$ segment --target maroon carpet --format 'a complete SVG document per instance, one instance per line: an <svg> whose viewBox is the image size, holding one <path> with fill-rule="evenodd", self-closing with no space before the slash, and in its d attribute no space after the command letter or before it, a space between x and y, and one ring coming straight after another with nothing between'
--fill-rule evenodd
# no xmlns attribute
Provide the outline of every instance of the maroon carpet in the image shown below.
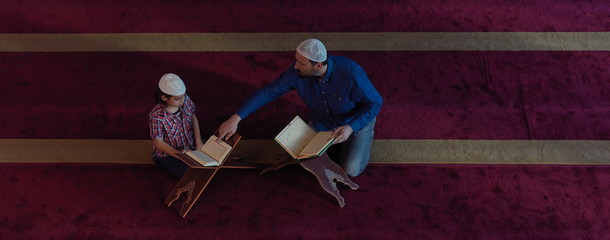
<svg viewBox="0 0 610 240"><path fill-rule="evenodd" d="M610 59L609 52L549 51L517 52L436 51L424 52L334 52L330 48L331 54L345 55L354 59L366 69L385 102L378 119L375 138L384 139L583 139L606 140L610 134L609 85L605 83L610 76L607 65ZM193 0L165 1L90 1L72 0L23 2L7 0L0 9L0 33L19 33L248 32L414 32L606 31L610 30L610 5L602 1L506 1L484 2L477 0L453 1L382 1L364 0L348 3L337 1L291 2L272 0L256 1L197 1ZM3 92L0 96L0 138L76 138L147 139L146 115L153 105L152 95L156 82L163 73L175 72L184 78L190 95L200 107L199 117L204 134L209 134L240 105L255 88L272 80L293 61L293 52L155 53L114 53L94 52L72 53L0 53L0 70L3 74ZM296 114L307 115L306 110L294 94L263 109L242 123L240 130L246 138L270 138Z"/></svg>
<svg viewBox="0 0 610 240"><path fill-rule="evenodd" d="M503 0L497 1L465 0L459 1L437 0L387 0L323 1L318 0L303 2L276 0L263 0L254 2L241 0L232 1L212 0L179 0L171 2L160 0L133 0L129 1L115 0L95 1L73 0L58 0L54 1L32 0L25 3L19 0L5 0L0 11L0 32L30 33L101 32L440 32L497 32L520 31L542 32L551 31L610 31L610 6L606 1L548 0Z"/></svg>
<svg viewBox="0 0 610 240"><path fill-rule="evenodd" d="M583 139L604 140L610 138L610 105L608 101L610 72L606 66L610 59L610 52L340 52L359 62L366 69L385 101L376 125L376 139ZM147 115L154 104L153 95L159 76L166 72L177 72L185 81L190 95L198 105L198 114L204 134L209 134L236 109L255 88L272 80L289 65L293 57L293 52L269 53L0 53L0 59L6 59L0 66L5 78L12 80L2 82L6 90L0 97L4 104L0 106L0 138L67 138L148 139ZM296 113L306 117L307 111L296 95L292 94L261 109L241 124L240 130L246 138L272 138Z"/></svg>
<svg viewBox="0 0 610 240"><path fill-rule="evenodd" d="M449 165L372 165L360 176L354 179L362 188L354 192L339 184L347 205L341 209L332 197L321 189L312 174L296 166L289 167L260 176L255 170L228 170L220 172L185 219L178 216L174 208L165 207L162 203L177 181L158 168L147 165L0 164L0 190L6 194L0 199L0 239L179 239L199 238L230 239L509 239L610 239L609 222L610 166L561 166L511 165L505 166Z"/></svg>
<svg viewBox="0 0 610 240"><path fill-rule="evenodd" d="M609 166L465 165L373 165L354 180L362 186L359 191L341 189L348 205L340 209L309 173L297 168L287 168L260 176L250 169L221 172L185 220L161 203L177 181L153 165L0 164L0 239L177 239L209 237L226 239L610 239L608 206L610 171ZM365 68L385 101L376 126L376 139L609 139L610 128L608 52L548 51L518 52L488 51L368 52L330 52L351 57ZM6 0L0 8L0 33L263 32L496 32L610 31L610 5L602 1L462 1L378 1L374 0L297 2L272 0L252 1L139 0L131 1L24 1ZM198 114L204 135L210 134L257 87L272 80L293 61L293 52L170 53L104 52L50 53L1 52L0 71L3 75L0 98L0 138L147 139L146 115L153 105L154 87L162 73L175 72L184 78L191 96L199 106ZM304 115L306 110L294 94L263 108L240 125L240 132L247 138L271 138L296 114Z"/></svg>

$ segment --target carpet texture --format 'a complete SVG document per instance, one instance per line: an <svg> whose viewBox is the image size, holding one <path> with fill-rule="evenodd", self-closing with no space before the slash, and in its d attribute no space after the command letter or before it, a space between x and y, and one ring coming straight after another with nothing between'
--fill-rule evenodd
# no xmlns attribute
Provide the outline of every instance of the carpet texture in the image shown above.
<svg viewBox="0 0 610 240"><path fill-rule="evenodd" d="M385 99L376 128L376 139L475 139L606 140L610 135L610 111L607 98L610 88L604 81L610 77L605 64L610 61L610 52L471 52L337 52L358 61L368 72L372 81ZM291 63L293 52L221 53L0 53L0 69L10 81L3 83L7 90L0 98L5 104L0 107L0 138L17 138L148 139L147 115L154 103L153 94L159 77L166 72L176 72L186 81L187 92L198 105L198 114L204 135L211 134L256 88L271 81ZM244 137L252 139L273 138L297 113L306 119L308 112L297 95L293 93L266 106L241 123L240 128Z"/></svg>
<svg viewBox="0 0 610 240"><path fill-rule="evenodd" d="M0 163L0 191L5 193L0 200L0 239L179 239L208 237L222 239L609 239L610 166L488 165L372 165L360 176L352 179L362 187L357 191L341 188L347 204L343 209L320 187L312 175L294 166L260 176L252 170L229 170L219 173L185 220L179 217L175 210L161 204L178 180L152 165L76 164L34 164ZM329 53L349 57L362 65L385 100L376 127L376 139L430 139L607 140L610 136L608 51L333 51ZM60 33L135 33L380 32L581 32L610 30L610 5L604 2L564 0L556 1L500 1L489 3L476 0L454 1L380 1L366 0L326 2L246 1L144 0L126 1L24 1L6 0L0 10L0 33L35 34ZM153 93L160 75L174 71L185 80L189 94L197 104L203 135L210 135L256 88L271 81L293 61L293 52L98 52L85 50L78 52L0 52L0 70L3 74L0 113L0 138L45 139L148 139L147 114L153 106ZM297 113L306 119L308 111L293 93L259 110L240 125L240 133L247 139L271 139Z"/></svg>
<svg viewBox="0 0 610 240"><path fill-rule="evenodd" d="M608 218L610 218L609 199L610 166L484 165L372 165L360 176L352 179L362 187L355 192L342 185L338 185L346 201L346 207L340 208L333 197L322 190L313 176L298 166L291 166L259 176L257 170L221 170L184 220L177 215L178 202L168 208L162 203L177 181L160 169L151 165L26 164L0 164L0 191L7 193L0 201L0 238L5 239L181 239L196 236L218 239L486 239L606 239L610 236Z"/></svg>
<svg viewBox="0 0 610 240"><path fill-rule="evenodd" d="M553 51L457 51L393 52L375 51L329 52L350 57L362 65L385 100L376 129L376 139L572 139L607 140L610 134L608 94L610 90L605 81L610 74L606 65L610 57L609 52ZM302 3L267 0L254 3L243 1L204 1L185 0L170 3L165 1L76 1L72 0L23 2L8 0L0 11L0 33L188 33L325 32L567 32L606 31L610 29L610 5L602 2L564 1L505 1L485 3L475 0L454 2L442 1L375 1ZM188 92L200 107L198 113L204 135L210 134L258 87L273 80L293 62L293 52L187 52L183 53L91 52L85 51L76 53L38 52L0 52L0 70L8 80L3 83L5 91L1 96L0 138L148 139L146 117L153 104L152 96L158 77L167 72L177 73L186 81ZM306 117L307 111L296 95L292 94L262 109L242 123L240 130L247 139L269 139L296 114Z"/></svg>
<svg viewBox="0 0 610 240"><path fill-rule="evenodd" d="M127 2L118 0L97 1L63 0L50 2L41 0L28 1L27 5L18 0L6 0L0 14L4 19L0 23L0 32L23 33L112 32L385 32L435 32L439 31L456 32L567 31L609 31L610 21L607 17L610 12L610 6L602 1L579 1L569 0L547 1L534 1L520 0L487 2L478 0L451 1L441 0L403 0L381 1L374 0L340 1L329 2L325 1L299 2L272 0L264 0L255 2L210 0L206 1L186 0L171 2L160 0L136 0Z"/></svg>

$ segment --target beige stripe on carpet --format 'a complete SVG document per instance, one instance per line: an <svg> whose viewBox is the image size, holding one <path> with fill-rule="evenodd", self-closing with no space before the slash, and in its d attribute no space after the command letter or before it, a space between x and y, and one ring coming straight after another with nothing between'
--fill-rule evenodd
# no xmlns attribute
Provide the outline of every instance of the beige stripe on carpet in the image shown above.
<svg viewBox="0 0 610 240"><path fill-rule="evenodd" d="M610 164L610 141L576 140L375 140L372 147L372 154L371 163L422 164L562 164L605 165ZM147 164L151 163L150 154L152 149L150 140L106 140L94 139L90 140L28 139L1 139L0 144L0 162L25 163L58 163L65 162L88 163L140 163ZM241 140L233 153L242 155L251 161L265 163L273 162L278 154L284 154L280 146L272 140Z"/></svg>
<svg viewBox="0 0 610 240"><path fill-rule="evenodd" d="M291 33L91 33L69 34L0 34L0 52L80 52L84 51L119 52L187 52L220 51L293 51L302 40L313 37L322 40L330 51L610 51L610 32L345 32L314 32L310 33L293 32Z"/></svg>

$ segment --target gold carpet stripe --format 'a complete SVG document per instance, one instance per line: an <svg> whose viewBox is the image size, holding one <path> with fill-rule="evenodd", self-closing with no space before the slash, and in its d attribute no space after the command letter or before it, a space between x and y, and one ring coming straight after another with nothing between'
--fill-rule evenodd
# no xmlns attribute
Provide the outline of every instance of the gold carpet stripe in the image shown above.
<svg viewBox="0 0 610 240"><path fill-rule="evenodd" d="M306 33L295 32L291 33L94 33L72 34L0 34L0 52L142 52L211 52L254 51L293 51L300 41L313 37L321 39L330 51L606 51L610 50L610 32L350 32L344 33L330 32Z"/></svg>
<svg viewBox="0 0 610 240"><path fill-rule="evenodd" d="M610 165L610 141L580 140L376 140L373 142L371 163L416 164L554 164L577 165ZM150 155L152 149L150 140L102 140L98 139L86 140L32 139L1 139L0 144L0 162L23 163L139 163L148 164L152 163ZM243 156L255 162L266 163L273 162L278 155L284 153L277 143L272 140L246 140L240 142L234 152Z"/></svg>
<svg viewBox="0 0 610 240"><path fill-rule="evenodd" d="M580 140L375 140L372 149L373 162L382 163L412 163L435 164L562 164L605 165L610 164L610 141Z"/></svg>

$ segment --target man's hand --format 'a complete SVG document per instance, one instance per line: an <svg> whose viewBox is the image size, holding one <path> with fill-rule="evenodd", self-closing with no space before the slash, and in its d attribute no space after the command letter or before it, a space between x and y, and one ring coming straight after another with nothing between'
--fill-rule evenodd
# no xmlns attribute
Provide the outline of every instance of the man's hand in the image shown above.
<svg viewBox="0 0 610 240"><path fill-rule="evenodd" d="M333 136L335 137L334 144L338 144L343 142L346 141L353 132L353 130L350 125L344 125L346 126L342 126L334 130Z"/></svg>
<svg viewBox="0 0 610 240"><path fill-rule="evenodd" d="M240 118L238 114L233 114L229 119L222 123L218 130L219 132L218 141L224 140L228 140L237 130L238 124L241 120L241 116Z"/></svg>

